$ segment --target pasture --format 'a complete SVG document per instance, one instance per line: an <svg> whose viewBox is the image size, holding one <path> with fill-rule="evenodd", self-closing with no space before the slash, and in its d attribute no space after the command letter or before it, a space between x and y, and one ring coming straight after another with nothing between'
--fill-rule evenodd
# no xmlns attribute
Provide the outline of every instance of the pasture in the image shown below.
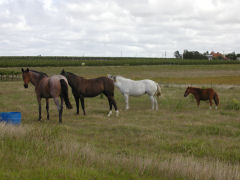
<svg viewBox="0 0 240 180"><path fill-rule="evenodd" d="M160 111L152 111L150 101L147 95L136 98L130 97L129 103L130 109L125 111L124 97L115 88L115 97L120 113L116 118L114 110L111 118L107 117L108 109L108 103L105 97L85 98L86 116L84 116L80 108L80 116L76 116L76 108L71 89L69 90L70 100L73 106L73 110L67 110L65 106L63 112L63 124L58 124L58 113L54 102L50 99L50 120L47 122L44 98L42 102L42 121L38 123L38 106L33 86L29 85L29 89L24 89L22 81L0 81L0 111L22 111L22 125L17 127L8 125L0 124L0 179L141 179L240 179L240 120L239 115L240 111L240 65L181 65L127 66L65 67L66 70L87 78L92 78L108 74L121 75L133 79L151 79L159 82L162 89L162 95L158 101ZM218 93L220 100L219 110L209 110L209 102L202 102L198 109L194 98L190 95L185 99L183 95L186 88L185 84L195 84L199 87L213 87ZM61 73L62 67L35 67L30 69L44 72L50 75ZM14 71L22 70L14 67L6 69Z"/></svg>

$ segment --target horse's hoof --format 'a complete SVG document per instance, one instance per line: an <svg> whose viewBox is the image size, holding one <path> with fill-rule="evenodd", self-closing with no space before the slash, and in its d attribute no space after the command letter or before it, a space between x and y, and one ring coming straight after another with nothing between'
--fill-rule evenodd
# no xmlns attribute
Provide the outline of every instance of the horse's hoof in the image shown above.
<svg viewBox="0 0 240 180"><path fill-rule="evenodd" d="M117 118L119 115L119 111L117 109L116 114Z"/></svg>
<svg viewBox="0 0 240 180"><path fill-rule="evenodd" d="M110 117L112 115L112 111L109 111L108 115L106 116Z"/></svg>

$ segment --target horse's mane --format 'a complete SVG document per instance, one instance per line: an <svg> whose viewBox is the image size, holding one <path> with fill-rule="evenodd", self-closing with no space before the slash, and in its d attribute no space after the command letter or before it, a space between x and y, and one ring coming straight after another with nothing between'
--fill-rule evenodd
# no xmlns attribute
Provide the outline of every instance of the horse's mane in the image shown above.
<svg viewBox="0 0 240 180"><path fill-rule="evenodd" d="M46 73L33 70L28 70L35 73L40 74L41 79L43 77L48 77L48 75Z"/></svg>
<svg viewBox="0 0 240 180"><path fill-rule="evenodd" d="M65 72L68 74L75 76L78 76L76 74L69 72Z"/></svg>
<svg viewBox="0 0 240 180"><path fill-rule="evenodd" d="M202 88L194 87L188 87L191 89L200 89Z"/></svg>
<svg viewBox="0 0 240 180"><path fill-rule="evenodd" d="M124 76L116 75L116 78L119 78L131 80L131 79L123 77Z"/></svg>
<svg viewBox="0 0 240 180"><path fill-rule="evenodd" d="M191 89L198 90L211 89L213 88L204 88L192 87L188 87Z"/></svg>
<svg viewBox="0 0 240 180"><path fill-rule="evenodd" d="M76 79L77 78L86 79L82 77L70 72L65 72L70 75L74 78Z"/></svg>

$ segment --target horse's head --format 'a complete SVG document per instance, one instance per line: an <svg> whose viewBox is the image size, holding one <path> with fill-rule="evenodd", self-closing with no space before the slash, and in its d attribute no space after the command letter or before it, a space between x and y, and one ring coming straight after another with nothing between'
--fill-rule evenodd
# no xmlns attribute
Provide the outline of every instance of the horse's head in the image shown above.
<svg viewBox="0 0 240 180"><path fill-rule="evenodd" d="M25 71L22 67L22 76L24 83L24 87L27 88L28 88L28 84L30 81L31 77L28 67Z"/></svg>
<svg viewBox="0 0 240 180"><path fill-rule="evenodd" d="M107 77L115 82L116 82L116 76L114 76L110 74L108 74Z"/></svg>
<svg viewBox="0 0 240 180"><path fill-rule="evenodd" d="M191 88L189 87L188 86L184 94L184 97L187 97L189 95L190 91Z"/></svg>

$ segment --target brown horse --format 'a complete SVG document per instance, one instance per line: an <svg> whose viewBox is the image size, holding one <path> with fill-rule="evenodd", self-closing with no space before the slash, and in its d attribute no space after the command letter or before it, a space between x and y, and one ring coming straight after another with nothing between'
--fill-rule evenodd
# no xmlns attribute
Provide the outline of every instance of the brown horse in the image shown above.
<svg viewBox="0 0 240 180"><path fill-rule="evenodd" d="M62 69L61 75L65 76L67 79L72 89L72 93L73 93L75 99L77 110L77 114L79 114L79 100L80 98L82 108L84 115L86 114L85 110L84 99L86 97L94 97L102 93L108 98L108 99L110 110L108 114L109 117L112 113L112 105L114 106L116 113L117 117L119 113L114 97L114 84L112 80L106 77L101 77L93 79L86 79L82 77L80 77L72 73L63 71Z"/></svg>
<svg viewBox="0 0 240 180"><path fill-rule="evenodd" d="M39 120L41 120L41 98L45 98L46 100L47 119L49 120L49 98L53 98L55 103L57 106L59 113L59 123L63 122L62 121L63 101L65 101L66 107L71 110L72 106L68 97L68 84L67 80L64 76L58 75L54 75L50 77L46 74L42 72L38 72L33 70L29 70L28 67L25 71L22 67L22 75L24 83L24 87L28 89L28 83L30 82L35 86L35 90L39 107ZM59 104L58 96L61 100L61 104Z"/></svg>
<svg viewBox="0 0 240 180"><path fill-rule="evenodd" d="M219 104L219 98L217 94L212 88L204 89L192 87L187 87L187 88L184 94L184 97L186 97L190 94L189 93L193 94L193 95L195 98L197 102L198 107L200 104L200 100L209 100L210 106L210 110L212 107L212 100L213 98L215 103L216 107L215 106L216 110Z"/></svg>

